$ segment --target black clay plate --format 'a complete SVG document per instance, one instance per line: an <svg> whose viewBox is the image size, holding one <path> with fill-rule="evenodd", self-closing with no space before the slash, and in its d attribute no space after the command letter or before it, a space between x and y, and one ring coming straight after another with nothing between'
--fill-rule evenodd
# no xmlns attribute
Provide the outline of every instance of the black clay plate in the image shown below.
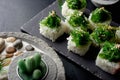
<svg viewBox="0 0 120 80"><path fill-rule="evenodd" d="M84 57L80 57L80 56L68 51L67 48L67 42L66 37L67 39L68 35L64 35L62 36L55 42L54 43L49 40L41 35L39 32L39 21L48 15L49 11L54 10L56 11L59 16L63 19L61 15L60 8L57 1L56 1L51 5L49 6L39 13L29 21L22 26L21 29L23 31L27 33L38 37L42 39L47 42L49 46L50 46L62 55L66 57L77 64L90 72L101 79L106 80L120 80L120 76L118 75L112 75L107 73L103 71L97 67L95 65L95 60L97 55L99 51L99 49L94 47L91 47L90 49ZM90 12L87 8L86 11L84 13L88 16ZM114 22L112 22L111 25L118 26L120 25Z"/></svg>

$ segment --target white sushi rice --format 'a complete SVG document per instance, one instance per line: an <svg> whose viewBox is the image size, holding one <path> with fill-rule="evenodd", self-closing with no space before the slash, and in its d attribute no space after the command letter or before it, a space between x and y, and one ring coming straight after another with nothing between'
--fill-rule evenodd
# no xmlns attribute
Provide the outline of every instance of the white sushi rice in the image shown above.
<svg viewBox="0 0 120 80"><path fill-rule="evenodd" d="M115 63L116 62L111 62L98 56L97 57L96 62L96 66L97 66L106 72L110 73L111 74L115 74L120 68L120 63L119 62ZM102 51L102 49L101 49L99 53L103 52Z"/></svg>
<svg viewBox="0 0 120 80"><path fill-rule="evenodd" d="M67 19L65 21L65 25L66 29L65 33L70 33L71 30L73 30L73 28L69 23Z"/></svg>
<svg viewBox="0 0 120 80"><path fill-rule="evenodd" d="M120 30L117 30L116 33L117 42L120 43ZM119 26L119 28L120 28L120 27Z"/></svg>
<svg viewBox="0 0 120 80"><path fill-rule="evenodd" d="M100 24L106 25L109 25L111 23L111 19L101 23L95 23L91 20L92 14L91 12L88 18L89 23L91 24L90 29L93 30L98 27L96 26Z"/></svg>
<svg viewBox="0 0 120 80"><path fill-rule="evenodd" d="M62 6L62 15L66 18L72 14L73 14L75 10L71 9L66 5L68 5L66 1L65 1L63 5ZM84 8L83 8L78 11L82 12L86 9Z"/></svg>
<svg viewBox="0 0 120 80"><path fill-rule="evenodd" d="M89 44L79 46L78 48L75 43L75 42L72 41L72 37L71 36L67 38L68 42L67 48L68 50L80 55L80 56L84 56L89 49L89 48L91 44L91 42L87 43Z"/></svg>
<svg viewBox="0 0 120 80"><path fill-rule="evenodd" d="M56 28L53 28L53 29L43 25L44 24L40 24L40 33L45 37L51 40L53 41L51 42L55 42L56 39L62 35L63 35L66 29L66 28L63 21L61 21L60 25L61 23L60 27Z"/></svg>

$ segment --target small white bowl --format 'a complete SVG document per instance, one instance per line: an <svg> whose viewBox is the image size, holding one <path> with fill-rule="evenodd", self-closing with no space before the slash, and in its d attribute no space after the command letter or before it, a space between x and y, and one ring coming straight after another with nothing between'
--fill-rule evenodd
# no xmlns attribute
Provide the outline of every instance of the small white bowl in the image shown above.
<svg viewBox="0 0 120 80"><path fill-rule="evenodd" d="M118 2L120 0L91 0L92 3L97 7L105 6L112 5Z"/></svg>

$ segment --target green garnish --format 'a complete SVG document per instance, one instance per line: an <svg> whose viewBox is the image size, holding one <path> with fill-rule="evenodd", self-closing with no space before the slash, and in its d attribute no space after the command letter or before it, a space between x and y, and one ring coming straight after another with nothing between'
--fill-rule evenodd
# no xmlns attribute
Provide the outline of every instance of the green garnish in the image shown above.
<svg viewBox="0 0 120 80"><path fill-rule="evenodd" d="M105 41L109 41L113 38L115 37L115 33L116 29L115 31L112 27L108 26L103 25L105 26L100 26L94 30L94 31L91 35L91 37L95 42L99 44L105 42Z"/></svg>
<svg viewBox="0 0 120 80"><path fill-rule="evenodd" d="M58 28L60 26L61 18L57 15L55 11L53 11L49 13L48 17L47 17L40 22L42 24L48 27L53 28Z"/></svg>
<svg viewBox="0 0 120 80"><path fill-rule="evenodd" d="M89 39L89 33L84 31L80 29L81 30L74 30L70 33L72 37L72 41L75 42L76 46L84 45L88 43Z"/></svg>
<svg viewBox="0 0 120 80"><path fill-rule="evenodd" d="M78 9L76 10L81 9L85 7L86 7L87 3L86 0L66 0L67 4L68 2L68 7L71 9Z"/></svg>
<svg viewBox="0 0 120 80"><path fill-rule="evenodd" d="M106 59L110 61L116 62L120 61L120 45L117 45L113 43L105 42L105 43L102 49L103 50L99 55L101 58ZM117 46L118 46L118 47L117 48Z"/></svg>
<svg viewBox="0 0 120 80"><path fill-rule="evenodd" d="M100 8L96 8L92 13L91 20L96 23L102 23L103 22L111 19L111 13L109 12L105 9L104 8L104 7Z"/></svg>
<svg viewBox="0 0 120 80"><path fill-rule="evenodd" d="M86 28L88 23L86 20L84 15L83 14L83 13L78 12L80 11L75 11L70 17L70 19L68 21L71 26L76 27L81 27Z"/></svg>
<svg viewBox="0 0 120 80"><path fill-rule="evenodd" d="M0 70L1 70L3 66L2 65L2 61L0 59Z"/></svg>

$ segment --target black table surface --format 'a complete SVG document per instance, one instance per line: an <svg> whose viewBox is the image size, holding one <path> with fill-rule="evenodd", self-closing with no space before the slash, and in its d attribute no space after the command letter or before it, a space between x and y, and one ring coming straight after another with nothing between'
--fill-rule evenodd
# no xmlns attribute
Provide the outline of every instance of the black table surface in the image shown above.
<svg viewBox="0 0 120 80"><path fill-rule="evenodd" d="M0 32L21 32L20 27L25 23L31 19L33 17L39 12L45 8L53 2L56 0L0 0ZM79 66L72 62L66 58L60 55L59 56L63 62L65 69L66 80L99 80L98 78L93 75L89 72L85 70ZM113 12L113 20L118 23L120 23L119 21L120 21L119 11L117 13L114 11ZM95 9L95 6L92 5L90 1L91 0L88 0L88 2L89 6L88 6L90 9L91 10ZM108 8L109 10L110 8L110 7ZM113 10L115 10L115 9L111 9ZM112 7L113 8L113 5ZM118 10L118 7L117 8Z"/></svg>

